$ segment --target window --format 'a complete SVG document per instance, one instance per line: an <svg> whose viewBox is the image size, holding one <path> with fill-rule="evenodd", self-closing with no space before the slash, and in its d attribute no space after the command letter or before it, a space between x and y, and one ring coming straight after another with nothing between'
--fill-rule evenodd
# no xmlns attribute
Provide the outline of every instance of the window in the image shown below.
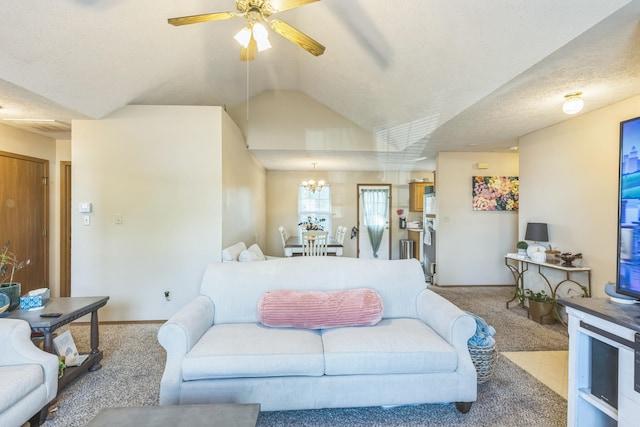
<svg viewBox="0 0 640 427"><path fill-rule="evenodd" d="M323 230L331 232L331 214L332 210L331 203L331 189L330 185L325 185L321 191L317 192L312 192L299 185L298 196L298 223L306 222L310 216L314 223L324 218L324 222L319 222Z"/></svg>

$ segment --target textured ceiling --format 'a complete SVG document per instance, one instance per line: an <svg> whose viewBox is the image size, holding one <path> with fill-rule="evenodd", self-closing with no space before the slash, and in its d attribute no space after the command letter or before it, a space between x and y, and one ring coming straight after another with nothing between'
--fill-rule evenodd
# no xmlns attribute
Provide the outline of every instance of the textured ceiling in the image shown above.
<svg viewBox="0 0 640 427"><path fill-rule="evenodd" d="M373 143L371 152L354 154L326 151L318 169L363 170L433 170L433 159L439 151L504 151L517 144L518 137L569 118L560 109L564 93L584 91L585 112L640 94L640 0L482 0L323 0L276 15L328 47L323 55L316 58L276 34L269 35L274 48L259 54L249 66L239 60L239 49L231 37L247 22L243 18L178 27L168 26L166 18L236 9L234 0L59 0L53 3L34 0L2 0L0 10L0 118L54 119L59 126L34 125L30 130L58 138L70 137L64 125L76 118L100 118L127 104L236 106L267 90L298 90L370 132L380 144ZM254 153L267 169L308 169L309 162L296 151L262 151ZM377 151L375 147L394 146L398 155ZM26 123L4 122L29 129ZM425 156L423 161L406 161Z"/></svg>

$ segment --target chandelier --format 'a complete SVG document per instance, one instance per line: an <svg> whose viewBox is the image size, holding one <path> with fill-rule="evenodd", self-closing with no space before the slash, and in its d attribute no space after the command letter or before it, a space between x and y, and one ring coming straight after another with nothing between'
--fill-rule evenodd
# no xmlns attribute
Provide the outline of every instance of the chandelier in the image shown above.
<svg viewBox="0 0 640 427"><path fill-rule="evenodd" d="M325 181L321 180L317 181L314 180L316 179L310 179L302 182L302 186L303 186L305 190L310 191L314 193L316 192L320 192L323 188L325 184ZM314 174L314 178L315 178L315 167L317 163L311 163L313 164Z"/></svg>

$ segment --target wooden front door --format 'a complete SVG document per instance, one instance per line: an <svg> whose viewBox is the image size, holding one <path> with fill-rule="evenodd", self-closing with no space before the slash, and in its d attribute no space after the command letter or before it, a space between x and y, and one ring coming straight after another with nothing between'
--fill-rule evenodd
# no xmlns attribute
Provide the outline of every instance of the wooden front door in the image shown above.
<svg viewBox="0 0 640 427"><path fill-rule="evenodd" d="M48 238L48 160L40 159L4 152L0 152L0 247L10 240L10 251L14 253L19 261L30 259L30 265L17 272L12 281L21 283L21 294L37 288L49 287L48 279L49 263ZM10 280L6 276L5 281Z"/></svg>

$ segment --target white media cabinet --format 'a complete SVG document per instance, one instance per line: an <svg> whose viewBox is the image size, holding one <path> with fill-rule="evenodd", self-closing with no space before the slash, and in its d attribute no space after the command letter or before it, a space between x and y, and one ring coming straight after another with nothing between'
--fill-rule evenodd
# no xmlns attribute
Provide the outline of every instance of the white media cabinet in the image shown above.
<svg viewBox="0 0 640 427"><path fill-rule="evenodd" d="M640 378L640 365L636 369L635 339L636 333L640 333L640 306L615 303L606 298L569 298L559 300L559 303L566 306L569 317L568 416L567 426L572 427L611 426L626 427L635 427L640 425L640 393L633 388L636 375ZM598 343L593 344L593 339L617 349L617 397L617 409L592 393L592 382L596 376L611 369L616 363L603 366L602 362L596 363L592 370L592 361L601 360L600 352L597 357L592 357L592 346L603 347ZM592 379L592 371L596 373Z"/></svg>

